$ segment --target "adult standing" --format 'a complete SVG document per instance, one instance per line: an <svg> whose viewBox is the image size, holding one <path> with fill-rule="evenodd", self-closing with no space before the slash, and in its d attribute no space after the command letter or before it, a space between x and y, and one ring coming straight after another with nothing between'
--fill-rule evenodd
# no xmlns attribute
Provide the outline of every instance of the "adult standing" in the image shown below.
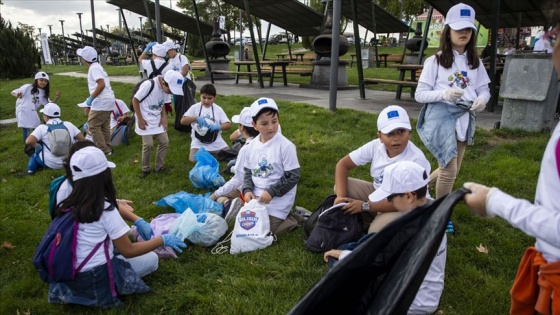
<svg viewBox="0 0 560 315"><path fill-rule="evenodd" d="M475 126L475 113L483 111L490 98L490 91L488 85L490 79L476 51L475 20L475 10L462 2L450 8L445 19L445 25L441 37L439 51L425 61L422 73L418 81L418 85L415 95L416 102L425 104L419 115L417 127L418 133L424 144L437 160L439 167L431 175L431 183L436 180L436 199L451 192L462 161L467 144L473 144Z"/></svg>
<svg viewBox="0 0 560 315"><path fill-rule="evenodd" d="M98 61L97 51L92 46L86 46L77 50L77 55L81 57L88 69L88 84L89 96L85 102L90 108L88 116L88 126L95 145L107 155L112 155L112 148L110 144L110 116L115 108L115 95L111 88L109 77Z"/></svg>
<svg viewBox="0 0 560 315"><path fill-rule="evenodd" d="M464 200L471 211L476 214L485 217L499 216L529 235L536 238L535 246L527 249L520 263L515 282L510 292L511 296L511 314L558 314L560 310L560 204L557 198L557 194L560 189L560 124L554 130L543 155L535 196L534 203L508 195L497 188L491 188L475 183L465 183L464 187L470 189L473 193L465 195ZM551 14L551 20L554 34L560 30L560 4L555 1L550 1L550 6L542 11ZM548 46L552 47L552 57L556 71L560 74L560 44L550 32L548 37Z"/></svg>

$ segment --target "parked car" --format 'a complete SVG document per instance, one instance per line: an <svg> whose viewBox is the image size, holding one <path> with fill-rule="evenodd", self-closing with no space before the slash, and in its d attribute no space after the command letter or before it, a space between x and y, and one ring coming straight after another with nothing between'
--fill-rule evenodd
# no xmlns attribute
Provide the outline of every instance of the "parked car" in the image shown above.
<svg viewBox="0 0 560 315"><path fill-rule="evenodd" d="M290 35L287 36L286 34L277 34L270 36L269 41L270 44L273 40L276 43L288 43L288 40L292 41L292 36Z"/></svg>
<svg viewBox="0 0 560 315"><path fill-rule="evenodd" d="M241 45L245 46L246 45L252 45L252 42L250 37L244 37L241 39L242 38L238 38L232 39L233 40L229 43L232 45L239 45L240 40L241 41Z"/></svg>

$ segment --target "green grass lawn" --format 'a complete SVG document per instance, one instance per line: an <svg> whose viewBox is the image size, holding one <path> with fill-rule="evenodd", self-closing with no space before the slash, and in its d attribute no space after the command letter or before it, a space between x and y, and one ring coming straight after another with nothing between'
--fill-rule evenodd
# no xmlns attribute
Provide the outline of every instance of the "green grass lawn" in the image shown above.
<svg viewBox="0 0 560 315"><path fill-rule="evenodd" d="M2 207L0 211L0 241L11 244L0 249L0 314L156 314L285 314L328 270L320 255L304 250L302 228L278 238L278 242L263 250L233 256L229 254L213 255L209 249L191 245L176 260L162 260L158 271L144 278L153 291L149 294L124 297L125 307L119 310L98 310L75 306L51 305L47 303L48 286L39 279L31 261L35 249L50 221L48 213L48 187L51 180L62 174L62 170L46 170L29 177L17 177L15 173L25 171L28 159L23 152L21 132L14 124L0 126L0 195ZM455 208L453 216L457 234L449 237L445 287L440 307L444 314L506 314L509 308L509 291L515 275L518 262L526 247L535 241L499 219L482 219L472 216L462 203ZM284 135L295 143L301 167L301 179L298 186L296 204L312 210L333 190L335 164L340 158L375 137L376 115L343 109L334 112L302 103L279 101L281 125ZM498 186L505 191L519 197L533 200L541 158L549 135L503 130L486 131L478 129L475 144L467 149L462 169L456 184L457 189L464 181L475 181ZM133 200L136 213L148 220L160 214L172 212L172 208L155 206L154 202L165 196L182 190L194 193L205 193L192 187L187 175L194 165L188 161L190 136L176 131L170 126L169 134L170 144L166 160L166 174L151 174L144 180L140 179L141 138L134 134L130 145L117 147L111 159L118 165L113 171L118 197ZM87 119L76 105L87 97L86 79L52 75L52 91L61 90L62 118L79 126ZM0 85L0 120L14 117L15 99L10 95L10 91L32 80L3 81ZM217 101L230 117L255 100L242 96L218 96ZM113 87L118 98L129 99L133 85L114 82ZM135 66L119 67L106 66L109 74L136 74ZM43 69L50 73L65 71L85 71L84 67L74 66L50 67ZM352 171L351 176L371 180L367 166ZM412 140L426 153L435 169L435 162L415 133ZM489 254L480 253L476 248L480 243L489 249ZM223 134L226 140L232 130Z"/></svg>

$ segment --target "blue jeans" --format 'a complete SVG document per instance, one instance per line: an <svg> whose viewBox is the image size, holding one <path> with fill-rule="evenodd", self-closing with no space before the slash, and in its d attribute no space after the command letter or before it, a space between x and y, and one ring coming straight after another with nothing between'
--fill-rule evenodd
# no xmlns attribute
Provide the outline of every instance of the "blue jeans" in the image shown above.
<svg viewBox="0 0 560 315"><path fill-rule="evenodd" d="M35 148L35 152L30 158L28 163L27 170L29 172L36 172L40 167L48 169L48 168L42 159L42 155L43 147L40 145Z"/></svg>
<svg viewBox="0 0 560 315"><path fill-rule="evenodd" d="M25 145L25 143L27 138L31 133L32 128L21 128L23 133L23 141Z"/></svg>

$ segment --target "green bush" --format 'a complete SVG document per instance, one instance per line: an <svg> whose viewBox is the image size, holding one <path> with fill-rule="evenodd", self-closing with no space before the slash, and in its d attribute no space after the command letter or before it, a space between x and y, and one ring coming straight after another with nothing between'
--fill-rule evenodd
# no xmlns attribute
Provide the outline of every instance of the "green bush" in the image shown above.
<svg viewBox="0 0 560 315"><path fill-rule="evenodd" d="M0 80L31 77L37 70L37 61L38 51L32 38L26 33L19 28L13 28L10 22L6 22L3 18L0 17L0 69L3 69L0 73Z"/></svg>

